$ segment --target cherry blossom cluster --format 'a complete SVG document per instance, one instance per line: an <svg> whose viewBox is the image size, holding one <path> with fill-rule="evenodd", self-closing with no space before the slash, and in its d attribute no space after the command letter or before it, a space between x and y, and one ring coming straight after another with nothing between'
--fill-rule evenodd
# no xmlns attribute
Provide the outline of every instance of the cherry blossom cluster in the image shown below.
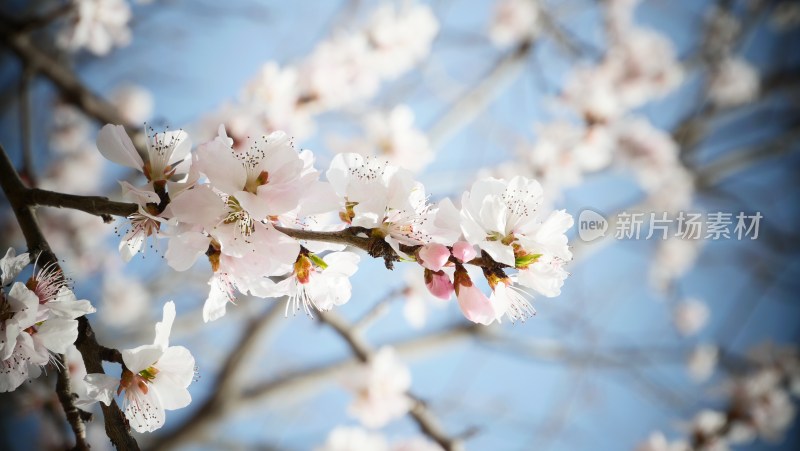
<svg viewBox="0 0 800 451"><path fill-rule="evenodd" d="M123 394L123 407L128 421L139 432L153 431L164 425L164 410L173 410L187 406L192 401L187 388L194 378L195 371L194 358L186 348L179 346L169 346L169 335L175 315L175 304L169 301L164 308L164 318L156 327L156 336L153 344L121 351L123 365L121 377L117 378L103 374L86 374L80 354L73 345L78 337L78 318L96 311L88 300L78 300L70 288L62 271L56 264L34 265L32 273L25 283L15 280L30 263L30 256L26 253L18 256L12 247L0 261L0 276L2 283L0 294L0 392L14 391L26 380L38 377L44 368L52 364L58 371L67 371L66 365L70 365L72 392L78 395L74 405L83 409L100 400L108 405L115 394ZM62 362L56 358L56 354L65 354L68 361ZM76 374L73 369L73 364L81 368Z"/></svg>
<svg viewBox="0 0 800 451"><path fill-rule="evenodd" d="M62 272L55 264L35 265L32 273L25 283L15 280L30 262L30 255L25 253L18 256L12 247L0 261L0 393L16 390L26 379L38 377L44 367L51 363L59 364L54 354L64 354L78 336L78 317L96 311L88 300L77 300Z"/></svg>
<svg viewBox="0 0 800 451"><path fill-rule="evenodd" d="M106 125L97 136L97 147L108 160L142 171L148 181L143 187L120 181L125 199L138 204L138 211L129 216L119 249L125 260L148 248L146 242L163 237L169 240L165 256L169 266L179 271L187 270L203 255L211 266L210 291L202 312L205 322L224 316L227 305L236 299L237 292L264 298L287 296L286 313L302 311L309 315L346 303L351 297L350 277L356 272L360 256L345 249L340 240L324 238L348 236L366 243L363 248L373 257L383 257L389 269L398 260L416 262L424 268L424 281L431 294L446 300L455 294L463 314L474 323L489 324L505 316L513 321L523 320L536 313L529 301L533 293L557 297L567 275L564 266L571 258L566 232L573 224L572 216L561 210L543 217L538 212L544 194L538 182L520 176L507 180L489 178L476 182L462 198L460 210L448 199L430 204L424 186L413 179L411 172L375 158L352 153L337 154L322 180L309 150L297 151L287 134L279 132L249 140L244 148L237 147L221 125L218 136L194 150L185 131L149 133L146 152L140 155L122 126ZM322 237L306 239L294 232L329 232ZM488 297L475 283L485 278L491 293Z"/></svg>
<svg viewBox="0 0 800 451"><path fill-rule="evenodd" d="M581 183L585 174L606 169L614 164L633 171L641 187L654 196L664 209L673 210L684 207L690 202L692 191L691 177L678 160L679 146L671 136L634 111L647 103L667 95L680 85L684 78L684 71L670 39L655 30L637 26L633 22L633 13L638 1L621 0L608 3L607 33L609 48L598 62L578 68L568 76L559 99L573 117L535 125L536 143L522 145L519 150L521 165L517 162L508 163L496 169L493 174L518 174L521 168L527 168L527 174L541 181L553 202L561 191ZM513 6L515 18L536 15L535 2L501 2L497 17L510 15L502 11ZM498 34L498 27L510 28L515 22L494 19L491 37ZM520 40L531 38L530 34L512 28L504 31Z"/></svg>
<svg viewBox="0 0 800 451"><path fill-rule="evenodd" d="M636 449L640 451L652 451L727 450L732 446L749 444L758 439L772 441L779 440L791 424L796 414L796 399L800 394L800 355L795 347L778 347L767 345L754 349L747 360L750 370L732 377L723 384L723 393L727 399L727 408L723 410L705 409L696 414L690 423L683 427L690 439L668 440L662 432L655 432Z"/></svg>
<svg viewBox="0 0 800 451"><path fill-rule="evenodd" d="M367 100L376 94L382 82L393 80L410 70L428 54L440 26L429 6L412 1L398 4L387 2L380 5L359 29L348 31L341 31L319 43L307 57L293 64L281 66L274 62L265 63L256 77L246 84L238 101L224 106L207 121L213 124L224 123L237 144L247 136L259 135L277 130L283 130L300 139L309 136L314 131L314 116Z"/></svg>

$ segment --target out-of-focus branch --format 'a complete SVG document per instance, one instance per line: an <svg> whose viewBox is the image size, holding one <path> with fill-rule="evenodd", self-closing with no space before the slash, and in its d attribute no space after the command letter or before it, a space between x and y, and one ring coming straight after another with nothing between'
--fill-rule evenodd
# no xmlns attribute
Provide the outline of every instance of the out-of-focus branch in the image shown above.
<svg viewBox="0 0 800 451"><path fill-rule="evenodd" d="M794 128L763 145L745 148L726 153L710 164L698 170L696 179L698 187L705 187L714 186L726 178L747 168L760 161L786 154L796 146L800 137L800 128Z"/></svg>
<svg viewBox="0 0 800 451"><path fill-rule="evenodd" d="M54 58L46 54L35 45L28 34L20 31L20 26L15 26L15 20L0 14L0 40L18 56L25 67L42 74L54 83L60 90L65 100L76 105L88 115L103 123L126 124L126 122L115 107L108 102L85 87L74 73Z"/></svg>
<svg viewBox="0 0 800 451"><path fill-rule="evenodd" d="M33 71L26 67L23 71L20 82L19 103L20 130L23 156L23 166L21 172L22 176L28 179L34 186L36 181L34 170L32 140L31 119L32 121L31 100L31 82L33 78Z"/></svg>
<svg viewBox="0 0 800 451"><path fill-rule="evenodd" d="M68 1L54 8L46 13L21 20L17 29L19 33L27 33L40 28L47 26L72 11L75 6L75 3Z"/></svg>
<svg viewBox="0 0 800 451"><path fill-rule="evenodd" d="M432 413L421 399L409 392L407 396L414 402L409 413L423 433L439 444L446 451L463 450L463 443L458 439L449 437ZM346 341L351 350L362 363L367 363L372 357L372 351L369 346L358 333L354 332L352 326L334 312L319 312L319 319L333 328L336 333Z"/></svg>
<svg viewBox="0 0 800 451"><path fill-rule="evenodd" d="M527 57L535 45L531 39L522 42L501 58L485 76L464 94L431 126L427 134L433 148L440 148L459 130L471 123L488 105L496 96L503 92L504 88L521 73Z"/></svg>
<svg viewBox="0 0 800 451"><path fill-rule="evenodd" d="M361 316L353 325L353 330L357 332L365 330L371 325L387 311L389 304L393 299L404 296L408 290L408 286L403 286L390 291L381 299L373 305L371 309Z"/></svg>
<svg viewBox="0 0 800 451"><path fill-rule="evenodd" d="M612 349L596 350L592 349L586 350L572 347L546 340L520 340L519 337L509 336L488 328L477 335L481 343L485 344L500 352L535 360L539 362L573 365L584 365L592 367L616 369L629 367L633 365L640 366L648 366L665 364L683 363L691 352L690 348L676 347L650 346L621 347Z"/></svg>
<svg viewBox="0 0 800 451"><path fill-rule="evenodd" d="M700 144L708 129L714 121L729 114L735 114L739 111L778 93L784 95L800 91L800 82L798 82L798 71L794 69L771 74L763 78L758 98L751 103L723 108L716 107L709 104L683 119L675 128L672 133L673 137L680 148L682 156L692 152Z"/></svg>
<svg viewBox="0 0 800 451"><path fill-rule="evenodd" d="M26 201L27 189L22 182L3 148L0 144L0 184L15 214L26 241L30 253L39 255L39 261L43 264L59 265L57 259L38 225L31 207ZM113 399L109 406L101 405L104 415L106 432L111 441L118 449L131 450L138 450L138 444L132 436L127 423L116 403ZM88 373L104 373L101 357L108 349L98 345L93 331L87 319L83 316L78 318L79 324L79 335L75 344L83 358ZM69 376L66 370L59 372L59 398L76 437L76 446L80 449L88 449L85 439L85 431L71 394L64 391L69 391ZM59 356L62 362L65 357Z"/></svg>

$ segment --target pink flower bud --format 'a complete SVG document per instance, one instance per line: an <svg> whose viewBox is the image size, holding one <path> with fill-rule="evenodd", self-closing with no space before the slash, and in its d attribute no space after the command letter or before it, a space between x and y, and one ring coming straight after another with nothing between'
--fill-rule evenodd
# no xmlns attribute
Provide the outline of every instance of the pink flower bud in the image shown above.
<svg viewBox="0 0 800 451"><path fill-rule="evenodd" d="M464 241L458 241L453 245L453 249L452 253L454 257L463 262L467 262L471 260L477 256L477 253L474 248L475 247Z"/></svg>
<svg viewBox="0 0 800 451"><path fill-rule="evenodd" d="M449 300L452 293L453 293L454 289L452 282L447 274L440 270L436 272L426 269L424 273L425 282L426 286L431 294L436 297L443 300Z"/></svg>
<svg viewBox="0 0 800 451"><path fill-rule="evenodd" d="M457 264L455 276L455 290L459 305L462 312L467 319L473 322L485 325L491 324L497 317L495 310L490 300L475 286L464 268Z"/></svg>
<svg viewBox="0 0 800 451"><path fill-rule="evenodd" d="M432 271L439 271L447 262L451 254L449 249L444 245L436 243L431 243L420 248L418 252L418 259L421 265Z"/></svg>

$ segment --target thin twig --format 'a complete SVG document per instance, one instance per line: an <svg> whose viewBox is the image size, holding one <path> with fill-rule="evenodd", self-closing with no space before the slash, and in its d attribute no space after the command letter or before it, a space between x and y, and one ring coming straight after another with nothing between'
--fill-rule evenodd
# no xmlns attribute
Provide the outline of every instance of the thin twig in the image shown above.
<svg viewBox="0 0 800 451"><path fill-rule="evenodd" d="M36 177L34 169L31 121L32 123L31 98L31 83L34 73L31 69L25 66L20 80L19 103L20 126L23 160L23 165L21 173L32 185L36 185Z"/></svg>

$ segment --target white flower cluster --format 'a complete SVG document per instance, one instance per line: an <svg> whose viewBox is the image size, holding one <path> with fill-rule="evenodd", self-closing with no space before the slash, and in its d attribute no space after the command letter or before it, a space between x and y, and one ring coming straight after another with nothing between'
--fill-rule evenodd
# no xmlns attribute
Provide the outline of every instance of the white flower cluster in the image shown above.
<svg viewBox="0 0 800 451"><path fill-rule="evenodd" d="M102 374L86 374L82 358L73 345L78 337L78 317L96 312L88 300L77 300L60 268L52 264L34 267L32 274L25 283L14 281L31 260L28 253L17 256L12 247L0 261L0 392L14 391L27 379L38 377L44 367L52 363L61 371L69 371L53 355L66 354L69 366L76 363L78 370L72 373L72 391L78 395L75 405L83 409L99 400L109 405L115 393L124 393L123 406L128 421L139 432L154 431L164 424L164 411L186 407L192 401L187 388L194 378L194 358L185 347L169 346L169 335L175 315L174 303L168 302L164 308L164 319L156 325L156 337L153 344L121 351L124 366L121 379Z"/></svg>
<svg viewBox="0 0 800 451"><path fill-rule="evenodd" d="M346 303L352 294L349 279L356 271L359 257L339 244L327 244L288 236L313 224L319 232L336 231L367 241L369 254L386 259L388 267L398 259L418 262L425 268L424 279L429 291L445 301L455 292L464 315L471 321L487 325L506 316L513 321L535 314L528 300L532 292L556 297L567 275L563 265L572 258L565 233L574 221L565 211L556 211L540 220L541 186L535 181L521 177L479 180L463 198L460 211L449 199L430 205L423 185L414 180L410 172L381 160L353 153L337 154L326 173L327 181L321 181L310 150L296 151L286 133L279 132L249 140L244 148L236 148L222 126L217 137L192 151L188 137L182 130L150 134L145 155L138 152L122 126L106 125L96 138L99 150L108 159L141 171L149 182L140 188L121 181L125 198L138 204L119 248L126 260L145 248L147 238L169 237L166 260L177 271L187 270L204 254L214 270L202 316L206 322L221 317L238 292L261 297L288 296L286 311L303 311L308 314ZM490 299L474 284L464 265L480 267L492 291ZM334 219L326 225L323 214Z"/></svg>
<svg viewBox="0 0 800 451"><path fill-rule="evenodd" d="M616 164L633 172L641 186L669 211L686 206L690 199L693 186L690 177L678 159L679 147L670 135L652 124L634 110L671 92L683 82L684 72L671 40L657 31L637 26L633 22L633 12L638 2L634 0L620 0L609 3L607 26L609 48L599 62L579 68L567 77L559 101L581 120L560 119L535 126L536 141L532 144L522 144L518 150L519 160L494 169L493 174L504 176L523 174L540 180L549 196L548 202L556 201L562 190L581 184L585 174L599 171ZM535 10L535 2L506 2L500 2L500 10L516 5L515 21L520 20L525 9ZM721 88L728 92L738 88Z"/></svg>
<svg viewBox="0 0 800 451"><path fill-rule="evenodd" d="M215 124L223 122L237 144L247 136L255 136L281 129L302 140L314 130L313 117L321 113L366 100L375 95L382 82L394 79L407 72L428 55L439 25L430 7L411 1L398 4L386 2L379 6L365 24L359 30L339 33L319 43L309 56L295 64L281 67L275 62L267 62L257 75L243 89L239 101L225 106L209 120Z"/></svg>
<svg viewBox="0 0 800 451"><path fill-rule="evenodd" d="M0 261L0 392L13 391L29 378L37 378L41 373L41 369L53 361L53 354L64 354L78 336L78 317L96 311L87 300L77 300L60 269L52 264L35 267L31 276L25 283L14 281L30 262L29 254L25 253L18 256L12 247Z"/></svg>

